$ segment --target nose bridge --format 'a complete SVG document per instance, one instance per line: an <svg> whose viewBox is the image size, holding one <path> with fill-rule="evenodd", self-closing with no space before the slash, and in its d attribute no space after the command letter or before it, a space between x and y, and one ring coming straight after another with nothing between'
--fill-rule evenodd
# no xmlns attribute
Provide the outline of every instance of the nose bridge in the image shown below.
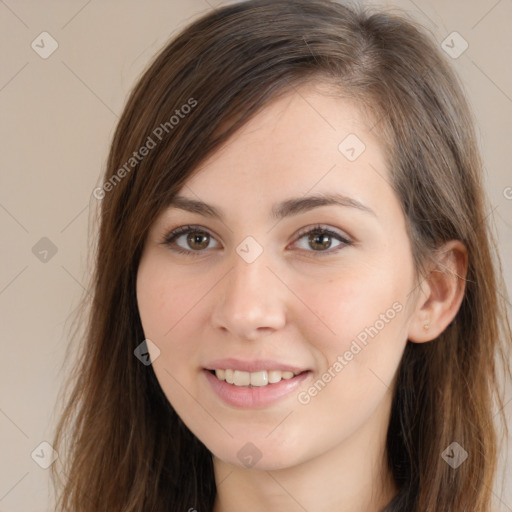
<svg viewBox="0 0 512 512"><path fill-rule="evenodd" d="M249 244L249 251L243 252L247 247L242 243L233 253L230 263L231 269L227 275L214 311L214 320L217 327L221 326L237 337L252 338L260 329L278 329L284 325L286 317L284 297L278 281L268 267L272 267L268 255L263 251L254 258ZM248 253L252 257L247 257Z"/></svg>
<svg viewBox="0 0 512 512"><path fill-rule="evenodd" d="M269 280L271 274L268 268L269 262L267 257L262 254L253 261L247 261L238 254L233 258L232 281L229 280L233 286L231 292L237 295L241 294L247 296L251 295L264 297L270 285Z"/></svg>

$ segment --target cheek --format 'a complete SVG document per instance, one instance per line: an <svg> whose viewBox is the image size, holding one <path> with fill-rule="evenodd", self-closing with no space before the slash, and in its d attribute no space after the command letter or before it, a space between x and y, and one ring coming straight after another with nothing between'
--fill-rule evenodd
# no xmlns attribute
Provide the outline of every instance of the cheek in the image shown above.
<svg viewBox="0 0 512 512"><path fill-rule="evenodd" d="M162 390L171 404L182 416L186 416L192 423L204 423L205 419L190 398L190 394L197 395L194 380L190 372L191 366L196 366L195 361L199 352L200 339L193 327L197 325L198 302L204 293L205 282L185 277L156 258L142 260L137 274L137 301L142 325L146 339L150 339L159 349L158 357L151 357L153 370Z"/></svg>
<svg viewBox="0 0 512 512"><path fill-rule="evenodd" d="M168 267L156 258L152 258L151 262L143 260L139 267L137 278L137 299L140 317L145 336L158 346L161 355L154 364L155 368L165 365L166 369L173 372L183 366L182 362L189 359L197 350L194 341L194 336L187 336L185 330L195 325L194 312L198 310L196 306L201 296L204 286L193 279L182 279L177 272L170 272Z"/></svg>
<svg viewBox="0 0 512 512"><path fill-rule="evenodd" d="M326 431L332 433L332 438L327 435L323 441L327 445L335 442L337 436L350 436L375 413L385 396L389 397L393 379L399 364L406 341L404 326L406 321L405 300L409 284L399 280L393 271L372 267L364 272L353 270L328 281L312 283L298 287L297 291L315 314L308 313L295 321L301 326L301 334L315 353L319 371L315 381L300 390L298 397L299 411L304 413L303 420L306 424L321 421Z"/></svg>
<svg viewBox="0 0 512 512"><path fill-rule="evenodd" d="M178 269L169 268L169 264L157 257L148 258L142 260L139 266L137 277L137 302L145 334L148 338L152 336L156 339L164 340L172 338L172 334L177 328L185 325L184 319L193 312L194 306L198 301L205 286L204 279L184 278Z"/></svg>
<svg viewBox="0 0 512 512"><path fill-rule="evenodd" d="M370 340L387 339L391 342L398 337L402 345L402 336L398 336L404 321L404 307L406 296L410 288L408 271L398 271L395 264L381 262L372 266L368 261L332 272L335 277L297 281L294 290L310 311L303 311L295 320L303 329L302 335L333 361L337 355L349 350L354 340L358 340L364 348L365 341L369 347ZM388 343L387 348L392 349Z"/></svg>
<svg viewBox="0 0 512 512"><path fill-rule="evenodd" d="M320 372L314 385L301 390L299 402L320 411L329 411L329 418L324 419L333 426L344 425L350 431L373 412L385 394L389 392L407 340L406 329L407 322L405 306L412 278L405 265L399 270L398 265L390 260L374 264L363 262L342 270L335 279L303 282L296 291L315 314L309 313L295 320L301 325L301 333L314 351ZM347 410L353 412L349 419L346 414Z"/></svg>

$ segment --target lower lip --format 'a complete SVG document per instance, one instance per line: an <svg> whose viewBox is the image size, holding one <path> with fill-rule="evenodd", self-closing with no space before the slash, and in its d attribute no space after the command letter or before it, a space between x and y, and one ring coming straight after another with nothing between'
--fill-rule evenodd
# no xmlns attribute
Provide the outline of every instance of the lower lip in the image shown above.
<svg viewBox="0 0 512 512"><path fill-rule="evenodd" d="M280 382L259 387L243 387L230 384L225 381L220 380L208 370L204 370L203 372L214 391L224 402L230 405L243 408L259 408L267 406L276 402L288 395L297 389L301 383L311 375L310 371L304 372L290 379L282 379Z"/></svg>

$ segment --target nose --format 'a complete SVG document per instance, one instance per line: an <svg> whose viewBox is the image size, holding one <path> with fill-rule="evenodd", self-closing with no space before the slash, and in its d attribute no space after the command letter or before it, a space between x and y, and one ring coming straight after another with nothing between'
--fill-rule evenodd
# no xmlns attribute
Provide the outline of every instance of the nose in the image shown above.
<svg viewBox="0 0 512 512"><path fill-rule="evenodd" d="M212 315L212 321L215 328L229 332L234 338L246 340L255 340L283 328L286 323L286 291L283 284L270 269L269 262L264 253L251 263L248 263L233 250L232 266L225 278L222 285L217 289L216 301Z"/></svg>

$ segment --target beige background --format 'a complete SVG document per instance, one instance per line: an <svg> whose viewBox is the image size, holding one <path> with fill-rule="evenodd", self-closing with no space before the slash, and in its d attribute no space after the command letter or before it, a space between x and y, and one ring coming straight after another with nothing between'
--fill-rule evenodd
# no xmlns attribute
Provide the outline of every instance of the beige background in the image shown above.
<svg viewBox="0 0 512 512"><path fill-rule="evenodd" d="M109 143L128 92L150 58L189 20L221 3L204 0L181 1L171 0L132 1L108 0L70 1L0 0L0 32L2 64L0 68L1 152L0 225L3 240L0 258L0 305L2 328L0 419L0 512L37 511L52 510L47 470L40 468L31 457L31 452L41 453L40 442L51 441L56 418L54 407L63 376L59 371L67 342L71 316L88 282L89 223L97 203L92 194L104 169ZM430 1L402 0L384 3L404 8L430 29L439 44L455 30L470 44L467 50L453 62L463 81L476 115L486 167L487 187L500 240L500 248L508 289L512 291L512 187L510 152L512 128L512 30L512 4L511 0ZM30 45L45 30L58 42L58 49L45 60ZM49 252L44 263L31 250L45 236L58 249L55 255ZM512 473L506 476L508 487L500 500L496 499L497 510L512 511ZM506 411L512 424L512 392L508 391ZM50 48L49 38L44 49Z"/></svg>

